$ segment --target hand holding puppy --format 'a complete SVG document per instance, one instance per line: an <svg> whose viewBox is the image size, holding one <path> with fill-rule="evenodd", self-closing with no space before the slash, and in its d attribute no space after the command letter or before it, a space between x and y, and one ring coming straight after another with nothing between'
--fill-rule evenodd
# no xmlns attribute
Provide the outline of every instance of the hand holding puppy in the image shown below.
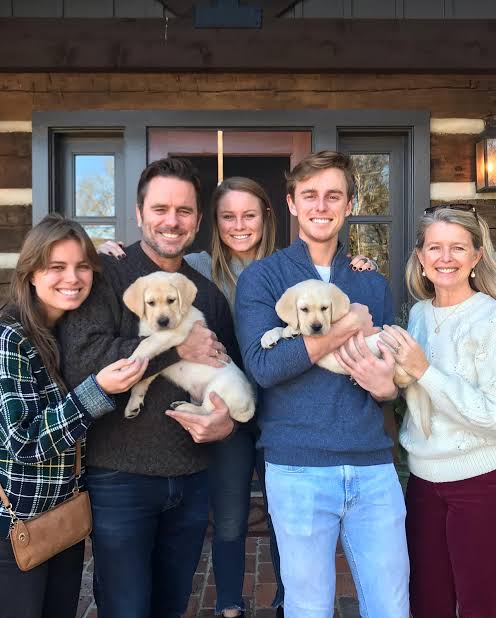
<svg viewBox="0 0 496 618"><path fill-rule="evenodd" d="M383 356L379 358L372 353L366 343L363 333L359 332L356 336L352 337L334 353L336 358L343 369L363 388L371 393L374 398L381 401L394 399L398 395L398 390L393 381L395 370L395 361L388 347L381 342L376 344Z"/></svg>
<svg viewBox="0 0 496 618"><path fill-rule="evenodd" d="M209 330L203 322L197 321L182 344L176 346L176 351L182 360L208 365L218 368L224 367L225 363L230 362L230 357L226 354L226 350L223 344L218 341L217 337L213 331Z"/></svg>
<svg viewBox="0 0 496 618"><path fill-rule="evenodd" d="M209 396L214 408L209 414L205 415L194 414L178 410L168 410L164 413L171 417L179 423L185 430L189 432L194 442L199 443L210 442L225 439L234 429L235 423L229 414L229 410L223 399L214 392L211 392Z"/></svg>
<svg viewBox="0 0 496 618"><path fill-rule="evenodd" d="M136 358L132 359L121 359L103 368L96 376L96 381L103 391L109 394L115 394L124 392L128 390L138 382L140 381L148 365L148 358Z"/></svg>

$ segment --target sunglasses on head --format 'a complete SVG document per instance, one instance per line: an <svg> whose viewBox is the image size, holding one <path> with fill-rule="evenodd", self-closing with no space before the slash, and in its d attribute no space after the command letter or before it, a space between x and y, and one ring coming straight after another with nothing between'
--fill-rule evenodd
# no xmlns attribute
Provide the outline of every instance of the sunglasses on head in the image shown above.
<svg viewBox="0 0 496 618"><path fill-rule="evenodd" d="M473 205L469 204L461 203L459 204L441 204L429 207L424 210L424 214L431 214L439 210L443 209L456 210L464 212L472 212L474 215L477 221L479 221L476 209Z"/></svg>

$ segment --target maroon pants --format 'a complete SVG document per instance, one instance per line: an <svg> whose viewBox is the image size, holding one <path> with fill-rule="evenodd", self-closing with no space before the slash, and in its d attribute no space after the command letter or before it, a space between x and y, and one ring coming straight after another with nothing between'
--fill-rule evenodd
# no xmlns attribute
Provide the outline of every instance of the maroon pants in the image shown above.
<svg viewBox="0 0 496 618"><path fill-rule="evenodd" d="M461 481L437 483L425 481L413 475L409 479L406 498L407 511L406 526L411 568L410 591L412 618L455 618L457 605L460 618L496 618L496 470L492 472Z"/></svg>

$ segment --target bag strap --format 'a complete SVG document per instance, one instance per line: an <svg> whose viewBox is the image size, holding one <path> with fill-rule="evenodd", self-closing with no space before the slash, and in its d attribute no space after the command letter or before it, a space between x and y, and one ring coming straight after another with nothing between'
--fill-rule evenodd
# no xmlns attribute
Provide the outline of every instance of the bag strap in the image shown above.
<svg viewBox="0 0 496 618"><path fill-rule="evenodd" d="M78 482L81 475L81 441L77 439L76 444L76 455L74 464L75 480L75 492L79 491ZM2 503L5 508L9 513L13 523L17 518L15 513L13 510L12 505L5 492L1 484L0 485L0 499Z"/></svg>

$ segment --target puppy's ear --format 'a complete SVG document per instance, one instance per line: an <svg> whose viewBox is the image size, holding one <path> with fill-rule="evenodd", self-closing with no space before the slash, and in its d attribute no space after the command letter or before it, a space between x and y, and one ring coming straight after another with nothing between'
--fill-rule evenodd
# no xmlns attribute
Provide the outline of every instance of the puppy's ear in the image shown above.
<svg viewBox="0 0 496 618"><path fill-rule="evenodd" d="M185 315L191 306L197 295L197 287L193 282L183 275L177 272L171 279L171 282L178 291L179 301L179 309L182 315Z"/></svg>
<svg viewBox="0 0 496 618"><path fill-rule="evenodd" d="M297 291L292 287L285 291L275 306L275 311L281 320L290 326L296 329L299 327L298 313L296 304L297 298Z"/></svg>
<svg viewBox="0 0 496 618"><path fill-rule="evenodd" d="M127 308L141 318L144 314L144 298L145 286L144 277L140 277L125 290L123 297L123 301Z"/></svg>
<svg viewBox="0 0 496 618"><path fill-rule="evenodd" d="M343 317L349 312L350 304L349 297L336 286L334 284L330 284L330 296L331 310L332 322L336 322Z"/></svg>

